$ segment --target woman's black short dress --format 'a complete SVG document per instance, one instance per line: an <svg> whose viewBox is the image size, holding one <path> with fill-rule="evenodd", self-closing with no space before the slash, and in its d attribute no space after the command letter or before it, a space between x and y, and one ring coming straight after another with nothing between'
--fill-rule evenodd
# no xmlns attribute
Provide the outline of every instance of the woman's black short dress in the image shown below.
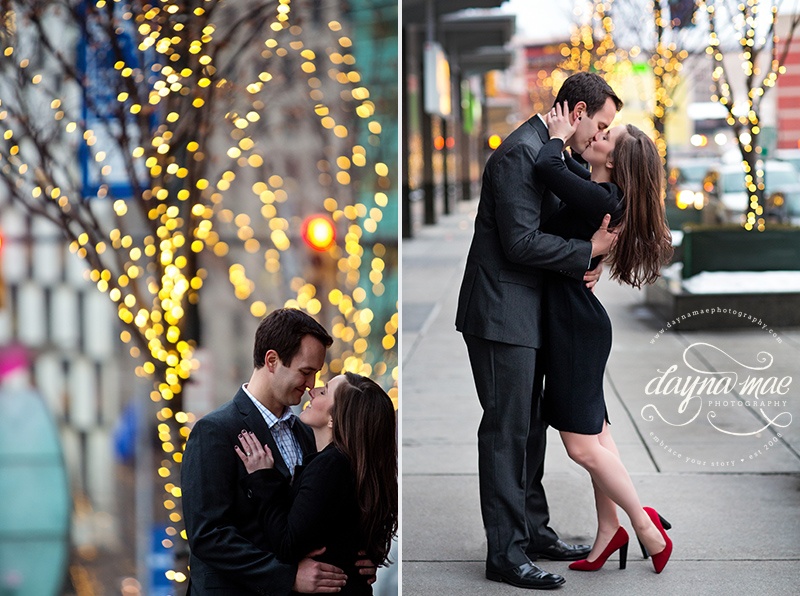
<svg viewBox="0 0 800 596"><path fill-rule="evenodd" d="M593 292L580 280L549 271L543 278L543 324L544 336L541 355L545 378L543 409L543 419L557 430L582 434L599 434L608 419L603 390L603 377L612 342L611 322L604 308ZM543 146L537 159L536 173L563 203L559 211L541 225L542 231L563 237L589 240L601 224L605 214L611 214L613 224L622 217L623 201L618 187L610 183L596 183L589 180L589 172L563 151L563 141L553 138ZM592 269L599 261L598 257L586 266Z"/></svg>

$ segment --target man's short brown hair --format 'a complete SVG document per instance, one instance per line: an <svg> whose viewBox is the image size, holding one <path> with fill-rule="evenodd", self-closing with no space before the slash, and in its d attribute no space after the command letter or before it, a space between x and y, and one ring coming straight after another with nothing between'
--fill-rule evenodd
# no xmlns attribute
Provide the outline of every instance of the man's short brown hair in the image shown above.
<svg viewBox="0 0 800 596"><path fill-rule="evenodd" d="M587 116L591 118L604 106L608 98L612 99L618 112L623 107L623 103L610 86L601 76L595 73L579 72L567 78L559 90L554 105L562 105L566 100L570 112L577 103L583 101L587 107Z"/></svg>

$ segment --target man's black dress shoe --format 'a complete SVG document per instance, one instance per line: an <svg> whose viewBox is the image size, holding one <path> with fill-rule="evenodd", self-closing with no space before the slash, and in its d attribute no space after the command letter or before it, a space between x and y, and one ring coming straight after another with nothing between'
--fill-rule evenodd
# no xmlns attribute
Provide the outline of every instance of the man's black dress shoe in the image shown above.
<svg viewBox="0 0 800 596"><path fill-rule="evenodd" d="M486 578L492 581L500 582L504 582L517 587L535 589L552 589L560 586L566 581L562 576L544 571L532 563L526 562L520 566L506 571L497 571L486 568Z"/></svg>
<svg viewBox="0 0 800 596"><path fill-rule="evenodd" d="M591 549L590 545L571 545L566 543L559 539L543 551L527 553L531 560L546 559L556 561L574 561L584 559L587 557Z"/></svg>

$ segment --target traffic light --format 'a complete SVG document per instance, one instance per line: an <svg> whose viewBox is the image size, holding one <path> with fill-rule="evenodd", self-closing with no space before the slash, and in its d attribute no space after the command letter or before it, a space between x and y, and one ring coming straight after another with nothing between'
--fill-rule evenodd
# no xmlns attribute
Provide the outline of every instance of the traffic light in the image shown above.
<svg viewBox="0 0 800 596"><path fill-rule="evenodd" d="M301 235L304 242L311 248L317 251L322 252L326 251L335 243L336 235L333 222L329 216L321 214L309 215L304 219L301 229Z"/></svg>

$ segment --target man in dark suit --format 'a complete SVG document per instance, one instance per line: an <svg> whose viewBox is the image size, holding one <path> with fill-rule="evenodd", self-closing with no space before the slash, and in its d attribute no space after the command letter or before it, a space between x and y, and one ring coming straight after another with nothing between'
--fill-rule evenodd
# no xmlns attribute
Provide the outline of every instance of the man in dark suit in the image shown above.
<svg viewBox="0 0 800 596"><path fill-rule="evenodd" d="M559 209L559 200L535 176L534 165L539 149L550 138L542 117L536 114L514 131L495 151L485 167L473 238L459 297L456 324L466 343L483 415L478 432L480 499L488 546L486 578L522 587L547 589L559 586L565 579L559 575L545 572L531 562L537 559L575 560L587 557L590 547L565 545L548 525L549 513L542 483L546 428L540 414L541 377L536 368L537 350L541 344L541 268L595 283L600 271L586 273L591 257L607 253L615 235L607 230L608 217L591 241L567 240L539 232L540 224ZM581 120L569 146L580 154L599 130L608 128L622 104L608 84L596 74L579 73L565 80L556 101L568 101L572 121Z"/></svg>
<svg viewBox="0 0 800 596"><path fill-rule="evenodd" d="M279 309L269 314L257 328L254 349L254 369L249 382L243 385L233 399L198 421L192 430L185 450L182 467L183 510L190 549L190 595L288 595L291 590L307 593L337 592L347 578L341 569L306 557L297 565L284 564L271 553L265 534L258 524L257 502L242 489L241 480L248 475L233 449L244 430L253 432L261 443L269 445L275 458L275 467L288 477L302 461L304 455L317 451L312 431L291 413L290 406L299 404L307 388L314 388L317 373L324 365L326 349L333 339L317 321L298 309Z"/></svg>

